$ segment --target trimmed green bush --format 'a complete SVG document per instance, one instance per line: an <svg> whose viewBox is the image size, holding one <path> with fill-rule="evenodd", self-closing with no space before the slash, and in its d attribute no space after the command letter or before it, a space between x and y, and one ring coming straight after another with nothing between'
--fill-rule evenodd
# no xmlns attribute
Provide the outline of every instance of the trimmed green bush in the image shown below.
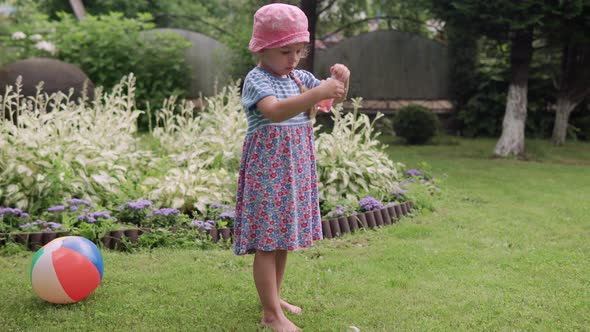
<svg viewBox="0 0 590 332"><path fill-rule="evenodd" d="M142 109L149 102L152 108L161 107L163 99L175 94L181 98L187 95L190 84L190 71L185 59L184 53L191 45L181 37L172 33L158 33L142 36L140 32L154 28L151 15L142 13L136 18L126 18L119 13L97 16L88 15L84 22L80 22L70 15L59 13L59 21L50 21L44 16L35 16L33 21L13 27L12 36L0 36L0 45L7 49L0 52L1 59L0 63L5 63L5 58L13 61L34 56L52 57L76 65L87 74L95 86L102 86L108 90L118 84L121 78L132 73L137 79L136 100ZM142 129L147 126L142 120Z"/></svg>
<svg viewBox="0 0 590 332"><path fill-rule="evenodd" d="M122 76L132 73L137 77L137 100L141 103L146 101L155 102L159 105L165 98L173 94L183 97L186 93L189 85L189 70L184 58L184 51L191 45L181 37L171 33L167 34L160 33L152 35L148 38L141 38L140 32L154 27L151 15L140 15L135 19L125 18L119 13L111 13L107 15L95 17L90 15L82 24L70 15L60 15L60 21L55 25L56 31L50 38L55 40L58 52L58 56L61 60L79 65L82 70L87 73L96 85L100 85L110 88L117 84Z"/></svg>
<svg viewBox="0 0 590 332"><path fill-rule="evenodd" d="M400 109L400 110L394 119L394 130L397 136L402 137L410 144L423 144L427 142L436 135L439 124L437 116L430 110L420 105L411 104Z"/></svg>

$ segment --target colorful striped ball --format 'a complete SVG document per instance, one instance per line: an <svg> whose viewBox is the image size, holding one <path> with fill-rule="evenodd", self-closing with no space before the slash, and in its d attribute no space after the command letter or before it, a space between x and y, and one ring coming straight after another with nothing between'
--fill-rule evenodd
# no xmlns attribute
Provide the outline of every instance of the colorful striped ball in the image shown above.
<svg viewBox="0 0 590 332"><path fill-rule="evenodd" d="M99 286L103 273L103 262L101 254L96 245L86 238L75 236L67 236L55 239L38 250L33 259L30 273L33 288L37 295L48 302L61 304L77 302L87 297Z"/></svg>

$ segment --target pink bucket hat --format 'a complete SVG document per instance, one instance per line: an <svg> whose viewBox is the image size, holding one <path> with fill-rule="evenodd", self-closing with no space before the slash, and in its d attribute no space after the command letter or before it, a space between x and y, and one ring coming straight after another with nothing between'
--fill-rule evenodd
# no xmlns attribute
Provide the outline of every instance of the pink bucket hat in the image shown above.
<svg viewBox="0 0 590 332"><path fill-rule="evenodd" d="M306 16L302 10L295 6L286 4L274 3L262 7L256 11L254 16L253 33L249 45L249 50L253 52L258 52L267 48L276 48L299 42L307 43L310 41L308 29L308 21Z"/></svg>

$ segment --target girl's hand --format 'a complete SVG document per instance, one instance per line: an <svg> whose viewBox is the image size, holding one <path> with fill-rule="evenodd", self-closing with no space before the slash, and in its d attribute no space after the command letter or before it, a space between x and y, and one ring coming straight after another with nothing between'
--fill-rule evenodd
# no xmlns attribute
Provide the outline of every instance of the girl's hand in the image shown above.
<svg viewBox="0 0 590 332"><path fill-rule="evenodd" d="M350 76L350 72L348 68L345 65L341 64L334 64L330 69L331 75L335 78L341 82L347 82Z"/></svg>
<svg viewBox="0 0 590 332"><path fill-rule="evenodd" d="M328 79L326 80L322 80L317 88L318 88L322 91L323 97L322 99L328 99L332 98L334 99L338 99L343 97L345 93L345 88L344 83L339 80L335 79Z"/></svg>

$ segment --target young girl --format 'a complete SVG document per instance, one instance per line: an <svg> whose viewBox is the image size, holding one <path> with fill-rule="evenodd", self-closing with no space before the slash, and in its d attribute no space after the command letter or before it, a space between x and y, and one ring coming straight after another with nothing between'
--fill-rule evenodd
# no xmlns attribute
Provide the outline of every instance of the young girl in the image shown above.
<svg viewBox="0 0 590 332"><path fill-rule="evenodd" d="M242 101L248 122L248 129L243 147L238 184L234 238L236 255L255 253L253 268L254 280L263 308L262 324L276 331L299 331L300 329L285 316L283 310L300 315L302 309L290 304L280 298L280 289L285 269L288 251L312 246L312 241L322 239L321 222L318 197L313 131L310 109L322 100L334 98L337 103L345 98L350 71L343 65L337 64L330 68L334 79L319 81L309 72L295 69L309 42L308 22L304 13L296 6L274 3L260 8L254 15L254 31L248 48L259 56L259 64L246 75L242 91Z"/></svg>

